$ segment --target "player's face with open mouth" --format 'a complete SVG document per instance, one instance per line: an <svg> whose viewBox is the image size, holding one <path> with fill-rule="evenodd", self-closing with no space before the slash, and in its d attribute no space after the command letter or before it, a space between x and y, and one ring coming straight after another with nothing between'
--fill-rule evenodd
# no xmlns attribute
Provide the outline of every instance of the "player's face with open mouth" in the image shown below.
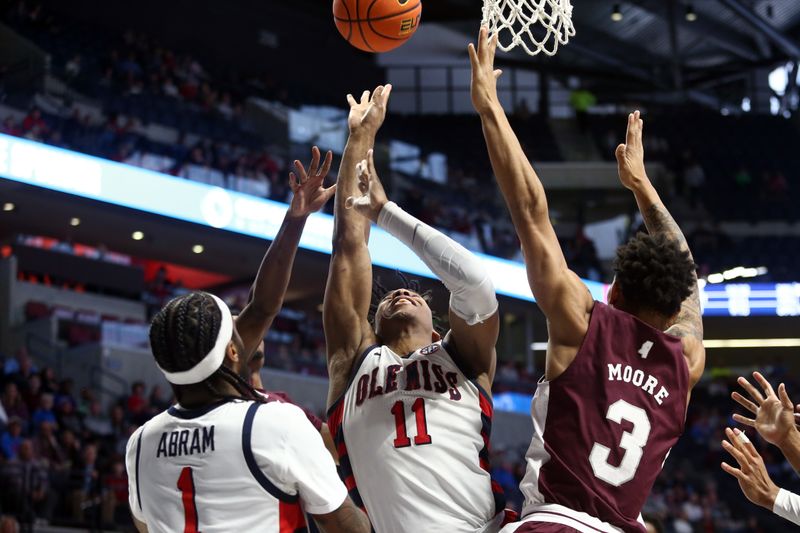
<svg viewBox="0 0 800 533"><path fill-rule="evenodd" d="M381 321L397 319L414 320L432 322L432 317L430 308L424 298L416 292L406 289L398 289L388 293L383 299L379 305L377 314Z"/></svg>

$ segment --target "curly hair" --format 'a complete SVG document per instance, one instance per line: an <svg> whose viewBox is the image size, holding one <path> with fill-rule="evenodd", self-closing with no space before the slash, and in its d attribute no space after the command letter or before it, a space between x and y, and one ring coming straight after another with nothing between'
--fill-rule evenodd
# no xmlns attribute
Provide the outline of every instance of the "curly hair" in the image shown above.
<svg viewBox="0 0 800 533"><path fill-rule="evenodd" d="M663 235L651 235L639 233L628 242L618 248L613 266L616 275L615 282L619 287L627 305L636 310L651 310L668 317L675 315L680 309L682 303L691 293L696 284L696 267L688 250L682 250L678 242Z"/></svg>
<svg viewBox="0 0 800 533"><path fill-rule="evenodd" d="M374 328L377 326L376 319L377 310L384 297L391 292L398 289L406 289L419 294L428 305L432 306L433 300L432 291L428 290L422 292L419 280L411 279L400 271L396 271L395 274L400 281L400 285L392 289L388 289L383 285L380 277L376 277L373 281L372 292L372 299L369 310L368 319ZM444 327L444 321L437 314L432 311L434 329L437 333L442 334Z"/></svg>
<svg viewBox="0 0 800 533"><path fill-rule="evenodd" d="M202 292L193 292L170 300L153 318L149 332L150 343L154 357L161 368L169 372L178 372L185 371L193 367L203 359L214 346L222 323L222 313L210 294ZM256 401L263 401L262 396L243 379L223 364L210 377L202 382L213 397L224 399L232 398L219 392L214 383L223 380L231 384L243 398ZM180 401L180 386L173 385L176 395Z"/></svg>

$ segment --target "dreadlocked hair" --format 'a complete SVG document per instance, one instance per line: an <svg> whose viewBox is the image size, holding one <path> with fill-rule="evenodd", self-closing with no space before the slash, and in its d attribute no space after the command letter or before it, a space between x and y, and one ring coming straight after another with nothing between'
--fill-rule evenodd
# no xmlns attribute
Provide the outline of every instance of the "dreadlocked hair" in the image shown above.
<svg viewBox="0 0 800 533"><path fill-rule="evenodd" d="M150 326L149 337L153 354L159 366L167 372L181 372L191 369L205 357L215 345L222 323L222 314L217 304L210 294L202 292L193 292L186 295L172 299L155 315ZM210 376L202 382L213 397L224 399L237 399L241 398L261 402L266 401L250 384L223 364ZM225 380L237 390L241 397L236 397L220 392L215 383ZM172 385L179 402L181 386Z"/></svg>
<svg viewBox="0 0 800 533"><path fill-rule="evenodd" d="M422 291L419 280L410 278L398 270L394 272L400 282L399 286L392 289L388 289L383 285L380 277L374 278L372 288L372 298L368 314L368 319L374 329L377 325L376 318L378 308L381 302L386 295L391 292L398 289L406 289L414 292L418 294L431 306L433 299L432 291L428 290ZM432 311L432 317L434 330L441 335L445 328L445 322L436 313Z"/></svg>
<svg viewBox="0 0 800 533"><path fill-rule="evenodd" d="M639 233L626 244L618 248L613 266L616 274L615 283L619 285L626 303L636 310L647 309L671 318L680 310L682 302L690 295L696 284L696 267L688 250L682 250L678 242L661 234L651 235Z"/></svg>

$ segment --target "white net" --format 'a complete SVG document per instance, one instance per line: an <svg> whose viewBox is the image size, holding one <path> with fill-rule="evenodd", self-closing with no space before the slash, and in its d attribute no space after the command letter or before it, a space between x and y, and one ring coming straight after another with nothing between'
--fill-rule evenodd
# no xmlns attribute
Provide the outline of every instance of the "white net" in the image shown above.
<svg viewBox="0 0 800 533"><path fill-rule="evenodd" d="M484 0L482 24L488 26L490 35L499 34L498 48L506 52L520 45L530 55L535 55L541 52L551 56L556 54L559 44L565 44L576 33L572 22L572 6L570 0Z"/></svg>

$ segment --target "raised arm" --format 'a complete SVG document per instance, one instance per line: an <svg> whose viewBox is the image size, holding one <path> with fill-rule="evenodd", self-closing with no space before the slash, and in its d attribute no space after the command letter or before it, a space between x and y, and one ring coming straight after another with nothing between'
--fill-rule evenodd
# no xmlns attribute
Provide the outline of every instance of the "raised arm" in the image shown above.
<svg viewBox="0 0 800 533"><path fill-rule="evenodd" d="M350 133L340 167L335 198L333 248L323 306L323 321L326 338L329 380L328 407L345 391L354 361L363 350L375 341L375 336L367 318L372 295L372 269L368 246L370 225L368 220L345 208L346 199L358 192L356 166L365 156L374 143L375 136L384 119L389 96L391 92L391 85L377 87L371 96L369 91L364 91L359 102L349 95L350 112L348 122Z"/></svg>
<svg viewBox="0 0 800 533"><path fill-rule="evenodd" d="M472 68L472 102L480 116L492 166L522 246L530 286L537 303L548 319L549 338L547 379L553 379L565 369L574 358L587 330L593 301L587 288L576 274L569 269L549 217L547 202L543 186L527 158L506 116L497 96L496 81L502 71L493 69L494 56L497 43L496 37L489 41L487 28L481 28L477 49L470 43L469 52Z"/></svg>
<svg viewBox="0 0 800 533"><path fill-rule="evenodd" d="M647 229L651 235L660 234L678 243L681 249L691 253L686 239L679 227L664 205L645 172L642 137L643 122L638 111L629 114L626 138L626 143L618 146L616 152L620 180L624 186L633 192ZM703 345L703 332L702 315L699 297L699 286L695 282L692 294L683 302L675 323L667 331L682 338L684 354L687 359L692 387L702 376L705 364L705 349Z"/></svg>
<svg viewBox="0 0 800 533"><path fill-rule="evenodd" d="M454 346L453 354L470 378L477 378L486 391L490 390L494 377L496 362L495 346L499 332L498 306L493 283L486 268L478 258L450 238L407 213L388 199L375 169L373 153L370 149L367 159L359 164L360 195L348 197L347 206L377 224L409 247L444 284L450 292L449 314L451 329L445 340Z"/></svg>
<svg viewBox="0 0 800 533"><path fill-rule="evenodd" d="M246 353L248 357L255 352L282 306L300 239L308 216L322 208L335 192L335 186L326 189L322 185L331 165L332 153L328 152L320 169L320 150L315 145L312 149L312 159L308 172L299 160L294 162L298 174L290 173L290 185L293 192L293 197L278 233L265 254L253 285L251 299L236 319L236 326L244 344Z"/></svg>

